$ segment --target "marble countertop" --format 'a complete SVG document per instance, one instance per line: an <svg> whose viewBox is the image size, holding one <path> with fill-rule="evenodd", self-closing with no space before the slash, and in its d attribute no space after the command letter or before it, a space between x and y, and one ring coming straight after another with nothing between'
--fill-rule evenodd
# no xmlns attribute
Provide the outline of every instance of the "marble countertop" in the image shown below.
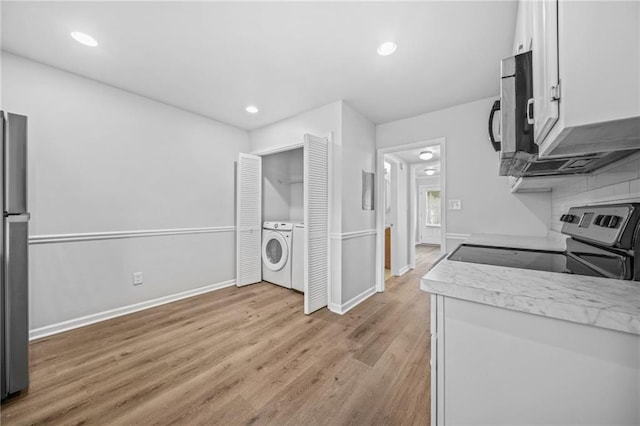
<svg viewBox="0 0 640 426"><path fill-rule="evenodd" d="M640 282L593 277L453 261L444 259L421 279L421 289L426 292L437 294L523 312L640 335ZM480 236L471 236L468 242L475 244L509 246L505 242L515 237L520 244L511 246L533 248L526 245L529 237ZM558 242L544 241L549 239L534 237L533 241L537 241L536 249L551 250L562 250Z"/></svg>

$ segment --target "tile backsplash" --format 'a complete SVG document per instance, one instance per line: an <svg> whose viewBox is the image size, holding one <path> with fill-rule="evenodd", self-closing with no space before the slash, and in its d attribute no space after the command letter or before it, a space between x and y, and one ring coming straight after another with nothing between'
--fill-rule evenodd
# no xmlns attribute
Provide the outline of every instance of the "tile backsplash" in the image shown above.
<svg viewBox="0 0 640 426"><path fill-rule="evenodd" d="M640 203L640 153L637 153L599 170L587 176L570 179L567 183L553 189L551 196L551 230L560 231L561 225L559 218L570 207L580 205L635 201Z"/></svg>

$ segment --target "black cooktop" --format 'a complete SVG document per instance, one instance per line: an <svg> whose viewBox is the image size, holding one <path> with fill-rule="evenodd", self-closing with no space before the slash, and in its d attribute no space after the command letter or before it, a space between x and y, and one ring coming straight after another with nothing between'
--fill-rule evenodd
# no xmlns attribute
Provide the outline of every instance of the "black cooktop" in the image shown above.
<svg viewBox="0 0 640 426"><path fill-rule="evenodd" d="M604 276L602 274L578 264L569 257L563 252L547 251L471 245L463 244L456 249L448 258L448 260L508 267L552 272L565 273L594 276Z"/></svg>

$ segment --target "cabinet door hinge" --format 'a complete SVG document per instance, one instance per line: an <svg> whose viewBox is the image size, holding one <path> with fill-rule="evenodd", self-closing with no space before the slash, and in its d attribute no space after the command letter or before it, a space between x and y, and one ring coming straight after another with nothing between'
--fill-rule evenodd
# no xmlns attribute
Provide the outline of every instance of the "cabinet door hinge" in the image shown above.
<svg viewBox="0 0 640 426"><path fill-rule="evenodd" d="M561 96L561 87L559 82L557 85L551 86L550 93L551 102L552 101L559 101Z"/></svg>

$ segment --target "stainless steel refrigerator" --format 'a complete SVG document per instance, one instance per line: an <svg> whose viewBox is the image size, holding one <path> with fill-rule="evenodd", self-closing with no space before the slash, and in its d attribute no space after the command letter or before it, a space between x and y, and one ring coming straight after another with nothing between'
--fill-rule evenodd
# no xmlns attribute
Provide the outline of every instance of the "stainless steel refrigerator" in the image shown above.
<svg viewBox="0 0 640 426"><path fill-rule="evenodd" d="M27 388L29 383L28 362L28 228L29 214L27 208L27 117L0 111L1 120L2 148L0 162L2 181L2 198L3 224L1 232L2 247L0 267L1 287L1 373L1 393L2 400L9 395Z"/></svg>

